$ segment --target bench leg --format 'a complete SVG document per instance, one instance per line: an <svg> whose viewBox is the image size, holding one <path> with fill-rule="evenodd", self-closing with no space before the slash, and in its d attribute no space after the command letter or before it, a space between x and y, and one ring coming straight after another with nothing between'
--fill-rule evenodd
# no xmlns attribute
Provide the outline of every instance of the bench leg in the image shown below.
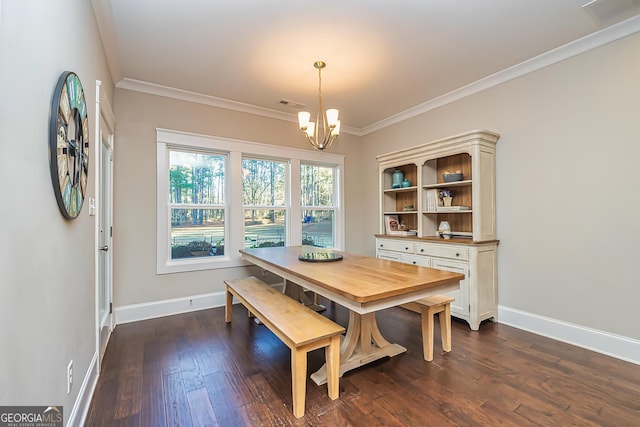
<svg viewBox="0 0 640 427"><path fill-rule="evenodd" d="M443 351L447 352L451 352L451 323L450 308L450 304L446 304L443 311L439 312L439 319L441 334Z"/></svg>
<svg viewBox="0 0 640 427"><path fill-rule="evenodd" d="M433 314L430 309L426 307L421 307L421 315L423 350L423 356L425 361L433 361L433 352L434 330L434 323Z"/></svg>
<svg viewBox="0 0 640 427"><path fill-rule="evenodd" d="M325 347L325 353L327 372L327 376L328 396L333 400L337 399L339 395L339 378L340 356L340 337L339 335L332 337L331 336L329 345Z"/></svg>
<svg viewBox="0 0 640 427"><path fill-rule="evenodd" d="M291 356L292 382L293 409L294 417L298 418L303 416L305 411L306 375L307 367L307 354L306 350L296 349L291 349Z"/></svg>
<svg viewBox="0 0 640 427"><path fill-rule="evenodd" d="M232 311L233 295L229 290L228 285L227 287L226 294L225 315L225 322L229 323L232 319Z"/></svg>

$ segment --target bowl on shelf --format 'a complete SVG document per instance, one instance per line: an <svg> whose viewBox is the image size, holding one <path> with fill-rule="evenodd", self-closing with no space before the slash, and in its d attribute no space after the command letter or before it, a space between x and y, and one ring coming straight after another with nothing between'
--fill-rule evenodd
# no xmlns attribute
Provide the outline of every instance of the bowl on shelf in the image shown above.
<svg viewBox="0 0 640 427"><path fill-rule="evenodd" d="M460 181L464 178L462 173L444 173L443 176L444 182L451 182Z"/></svg>

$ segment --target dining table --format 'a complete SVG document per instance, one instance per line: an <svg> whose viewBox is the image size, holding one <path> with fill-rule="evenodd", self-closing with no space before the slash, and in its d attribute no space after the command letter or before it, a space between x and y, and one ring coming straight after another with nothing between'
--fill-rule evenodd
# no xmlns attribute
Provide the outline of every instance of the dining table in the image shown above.
<svg viewBox="0 0 640 427"><path fill-rule="evenodd" d="M430 296L457 290L465 275L457 273L329 249L307 246L282 246L278 247L240 249L243 259L284 279L286 286L297 286L316 293L349 309L349 318L347 328L341 343L339 375L385 357L391 357L406 352L406 348L396 343L389 342L380 332L376 318L376 312ZM311 375L311 379L319 386L327 382L326 367L322 367Z"/></svg>

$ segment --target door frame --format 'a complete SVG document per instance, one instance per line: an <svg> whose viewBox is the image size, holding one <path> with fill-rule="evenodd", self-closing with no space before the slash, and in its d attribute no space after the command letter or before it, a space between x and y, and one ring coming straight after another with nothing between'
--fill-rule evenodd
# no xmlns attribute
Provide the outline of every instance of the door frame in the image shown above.
<svg viewBox="0 0 640 427"><path fill-rule="evenodd" d="M101 89L102 82L96 79L96 90L95 145L93 166L94 174L94 190L95 198L92 210L95 216L95 243L94 260L95 282L95 322L96 342L97 370L100 374L103 349L101 349L100 289L100 283L102 272L100 268L100 229L102 210L100 205L102 186L102 135L106 132L108 136L111 156L113 156L114 148L115 119L108 98ZM109 261L106 266L108 270L108 286L109 304L113 299L113 252L112 237L109 237ZM114 326L114 314L110 311L108 322L108 334L104 345L105 349ZM111 185L107 196L110 200L110 210L109 217L113 219L113 189ZM110 180L113 184L113 162L110 162Z"/></svg>

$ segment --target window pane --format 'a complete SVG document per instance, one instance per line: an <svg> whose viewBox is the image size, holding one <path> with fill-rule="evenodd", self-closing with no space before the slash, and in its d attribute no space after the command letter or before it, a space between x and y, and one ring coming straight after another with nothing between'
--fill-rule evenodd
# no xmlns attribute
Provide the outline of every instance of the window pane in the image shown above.
<svg viewBox="0 0 640 427"><path fill-rule="evenodd" d="M213 204L224 204L225 156L221 155L176 151L170 151L170 203L177 204L196 204L200 203Z"/></svg>
<svg viewBox="0 0 640 427"><path fill-rule="evenodd" d="M321 247L334 247L334 210L303 210L302 215L302 244Z"/></svg>
<svg viewBox="0 0 640 427"><path fill-rule="evenodd" d="M286 201L285 198L285 164L280 162L251 159L243 159L242 163L243 173L243 205L266 206L284 206Z"/></svg>
<svg viewBox="0 0 640 427"><path fill-rule="evenodd" d="M245 209L245 214L244 239L246 248L284 246L286 241L285 214L285 210L271 210Z"/></svg>
<svg viewBox="0 0 640 427"><path fill-rule="evenodd" d="M301 164L301 202L302 206L334 206L333 200L334 176L334 168L307 164Z"/></svg>
<svg viewBox="0 0 640 427"><path fill-rule="evenodd" d="M171 209L171 259L199 257L218 256L224 255L224 209Z"/></svg>

